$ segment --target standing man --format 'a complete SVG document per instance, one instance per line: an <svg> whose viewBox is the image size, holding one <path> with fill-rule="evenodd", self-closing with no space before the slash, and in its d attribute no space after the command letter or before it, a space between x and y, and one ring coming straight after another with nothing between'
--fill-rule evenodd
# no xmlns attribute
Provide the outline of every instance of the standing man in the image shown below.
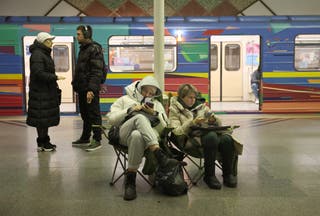
<svg viewBox="0 0 320 216"><path fill-rule="evenodd" d="M254 71L251 75L251 88L255 97L255 103L258 104L259 104L259 92L260 86L261 74L259 68L258 69Z"/></svg>
<svg viewBox="0 0 320 216"><path fill-rule="evenodd" d="M102 121L100 110L99 97L99 93L101 81L103 79L104 59L102 48L100 44L92 40L92 27L81 25L77 27L77 38L80 48L76 65L75 72L72 83L74 91L78 93L79 106L81 117L83 121L83 127L81 137L77 140L72 142L72 146L85 146L87 151L92 151L101 148L101 128L92 128L92 125L101 125ZM90 143L91 131L93 131L93 136Z"/></svg>

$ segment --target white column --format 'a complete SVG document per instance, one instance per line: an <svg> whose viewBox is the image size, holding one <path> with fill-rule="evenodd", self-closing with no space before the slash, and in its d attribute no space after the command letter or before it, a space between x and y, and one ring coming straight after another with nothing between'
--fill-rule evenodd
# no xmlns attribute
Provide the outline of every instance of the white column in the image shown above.
<svg viewBox="0 0 320 216"><path fill-rule="evenodd" d="M164 0L154 0L154 75L155 77L158 81L160 85L161 90L164 92Z"/></svg>

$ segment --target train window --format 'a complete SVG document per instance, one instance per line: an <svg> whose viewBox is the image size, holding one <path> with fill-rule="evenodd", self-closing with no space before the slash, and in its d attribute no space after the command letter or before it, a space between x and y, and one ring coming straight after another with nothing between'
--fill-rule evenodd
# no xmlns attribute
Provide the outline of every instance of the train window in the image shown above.
<svg viewBox="0 0 320 216"><path fill-rule="evenodd" d="M237 44L227 44L225 47L225 69L228 71L238 71L240 68L240 46Z"/></svg>
<svg viewBox="0 0 320 216"><path fill-rule="evenodd" d="M298 71L319 70L320 70L320 35L298 35L295 39L295 67Z"/></svg>
<svg viewBox="0 0 320 216"><path fill-rule="evenodd" d="M69 60L69 51L68 46L64 45L54 45L53 48L53 59L55 64L55 68L56 72L68 72L69 70L69 65L70 67Z"/></svg>
<svg viewBox="0 0 320 216"><path fill-rule="evenodd" d="M217 70L218 66L218 48L216 44L211 44L211 58L210 69L214 71Z"/></svg>
<svg viewBox="0 0 320 216"><path fill-rule="evenodd" d="M153 71L154 59L154 36L112 36L109 40L109 67L111 71L116 72L148 72ZM171 36L166 36L164 41L165 45L164 51L165 69L166 72L171 72L175 70L177 62L176 46L177 42L175 37Z"/></svg>

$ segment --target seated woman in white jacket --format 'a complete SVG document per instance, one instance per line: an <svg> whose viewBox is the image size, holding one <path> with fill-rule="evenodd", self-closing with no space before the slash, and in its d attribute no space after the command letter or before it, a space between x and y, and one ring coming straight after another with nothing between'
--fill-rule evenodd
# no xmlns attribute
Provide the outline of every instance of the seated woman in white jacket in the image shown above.
<svg viewBox="0 0 320 216"><path fill-rule="evenodd" d="M146 149L148 149L154 153L160 167L161 166L168 166L175 165L179 162L173 159L169 159L160 149L158 140L162 131L167 125L167 121L168 119L164 107L158 100L154 100L154 97L160 96L162 93L157 82L153 76L147 76L141 80L133 83L125 87L126 95L119 98L113 103L107 116L110 124L120 126L120 144L123 145L128 146L128 168L126 174L124 200L132 200L136 198L136 189L135 185L136 173L141 163ZM143 113L155 116L160 120L157 125L151 126L151 122ZM145 102L149 100L149 104Z"/></svg>

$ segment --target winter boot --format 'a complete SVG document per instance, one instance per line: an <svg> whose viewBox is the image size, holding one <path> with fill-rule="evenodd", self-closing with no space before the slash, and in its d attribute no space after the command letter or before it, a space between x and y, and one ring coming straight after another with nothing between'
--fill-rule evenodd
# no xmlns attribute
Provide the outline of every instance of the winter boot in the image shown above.
<svg viewBox="0 0 320 216"><path fill-rule="evenodd" d="M209 188L219 190L221 189L221 184L215 175L215 170L216 166L212 157L215 155L205 153L204 156L205 156L204 161L204 174L203 181L207 184Z"/></svg>
<svg viewBox="0 0 320 216"><path fill-rule="evenodd" d="M50 141L50 137L48 136L47 135L44 139L44 144L43 142L42 150L46 152L54 151L56 147L56 145L51 144Z"/></svg>
<svg viewBox="0 0 320 216"><path fill-rule="evenodd" d="M237 176L234 175L232 171L232 165L234 162L232 158L232 157L231 153L230 155L224 155L226 156L222 158L222 162L223 180L223 184L228 187L233 188L235 188L237 185Z"/></svg>
<svg viewBox="0 0 320 216"><path fill-rule="evenodd" d="M215 136L211 135L214 137L207 136L203 143L204 163L204 167L205 171L203 181L207 184L209 188L218 190L221 189L221 184L218 180L215 175L215 163L217 148L218 148L217 141L213 142L210 142L210 139L214 139Z"/></svg>
<svg viewBox="0 0 320 216"><path fill-rule="evenodd" d="M136 190L136 172L131 172L127 171L126 173L125 180L125 190L123 199L128 201L133 200L137 197Z"/></svg>
<svg viewBox="0 0 320 216"><path fill-rule="evenodd" d="M223 184L228 187L233 188L237 187L237 177L231 174L227 175L223 175Z"/></svg>
<svg viewBox="0 0 320 216"><path fill-rule="evenodd" d="M39 152L43 151L44 139L39 137L37 139L37 151Z"/></svg>
<svg viewBox="0 0 320 216"><path fill-rule="evenodd" d="M175 166L179 163L179 161L175 159L170 158L166 155L165 154L161 149L158 149L154 151L154 153L160 167Z"/></svg>
<svg viewBox="0 0 320 216"><path fill-rule="evenodd" d="M215 164L213 163L211 164L205 164L205 172L203 180L207 184L209 188L218 190L221 189L221 184L218 180L215 175Z"/></svg>
<svg viewBox="0 0 320 216"><path fill-rule="evenodd" d="M50 137L48 135L47 138L46 138L51 146L55 149L56 149L56 145L51 143L50 141Z"/></svg>

